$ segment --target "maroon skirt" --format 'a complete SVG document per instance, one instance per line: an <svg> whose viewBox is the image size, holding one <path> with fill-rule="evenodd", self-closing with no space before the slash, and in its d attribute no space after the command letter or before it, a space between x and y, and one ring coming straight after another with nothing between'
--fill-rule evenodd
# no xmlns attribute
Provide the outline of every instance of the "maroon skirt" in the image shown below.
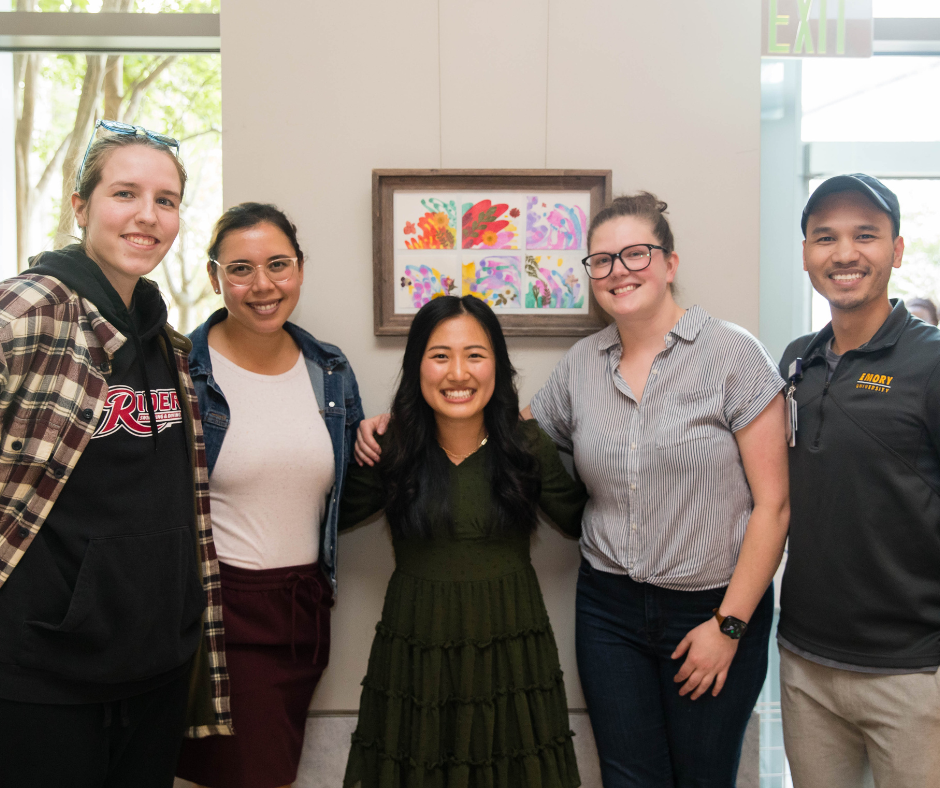
<svg viewBox="0 0 940 788"><path fill-rule="evenodd" d="M330 639L330 609L333 603L331 586L318 564L260 570L247 570L220 563L226 659L230 678L231 706L235 735L184 740L176 775L209 788L277 788L294 782L301 754L308 708L315 688L328 662Z"/></svg>

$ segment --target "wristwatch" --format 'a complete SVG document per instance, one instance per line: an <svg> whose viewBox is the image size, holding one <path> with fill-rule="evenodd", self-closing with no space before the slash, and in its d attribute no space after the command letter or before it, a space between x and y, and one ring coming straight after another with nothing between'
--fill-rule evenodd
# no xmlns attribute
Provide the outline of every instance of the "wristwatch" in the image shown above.
<svg viewBox="0 0 940 788"><path fill-rule="evenodd" d="M747 629L747 623L733 616L722 616L716 607L713 611L719 624L720 631L732 639L737 640L741 638L745 633Z"/></svg>

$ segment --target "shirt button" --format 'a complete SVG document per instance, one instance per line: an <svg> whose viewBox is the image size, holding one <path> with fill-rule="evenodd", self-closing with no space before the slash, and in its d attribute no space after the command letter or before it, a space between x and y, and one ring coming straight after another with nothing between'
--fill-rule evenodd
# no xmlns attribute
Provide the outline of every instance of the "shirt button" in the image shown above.
<svg viewBox="0 0 940 788"><path fill-rule="evenodd" d="M29 529L25 527L20 527L18 530L18 534L21 538L25 539L25 538L29 537L30 533Z"/></svg>
<svg viewBox="0 0 940 788"><path fill-rule="evenodd" d="M66 472L65 468L60 466L55 468L53 474L55 478L60 479L64 477Z"/></svg>
<svg viewBox="0 0 940 788"><path fill-rule="evenodd" d="M16 440L11 443L11 449L15 451L20 451L23 447L22 441Z"/></svg>
<svg viewBox="0 0 940 788"><path fill-rule="evenodd" d="M635 450L636 448L636 444L637 443L633 442L631 444L631 449Z"/></svg>
<svg viewBox="0 0 940 788"><path fill-rule="evenodd" d="M332 375L333 373L332 369L330 369L326 371L328 375Z"/></svg>
<svg viewBox="0 0 940 788"><path fill-rule="evenodd" d="M654 370L653 369L652 374L656 375L658 374L658 370Z"/></svg>
<svg viewBox="0 0 940 788"><path fill-rule="evenodd" d="M632 490L636 490L636 485L635 483L631 483L630 485L630 489Z"/></svg>
<svg viewBox="0 0 940 788"><path fill-rule="evenodd" d="M79 415L80 419L87 422L91 421L94 415L94 411L90 408L86 408L81 411Z"/></svg>
<svg viewBox="0 0 940 788"><path fill-rule="evenodd" d="M632 531L636 531L637 529L637 527L635 523L631 523L631 529Z"/></svg>
<svg viewBox="0 0 940 788"><path fill-rule="evenodd" d="M331 401L329 403L329 407L335 407L335 402Z"/></svg>

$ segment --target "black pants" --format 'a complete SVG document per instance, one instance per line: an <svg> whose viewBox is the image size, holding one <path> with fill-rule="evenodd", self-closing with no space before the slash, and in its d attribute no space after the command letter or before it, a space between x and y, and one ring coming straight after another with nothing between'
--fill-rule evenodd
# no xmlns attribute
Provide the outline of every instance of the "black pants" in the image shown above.
<svg viewBox="0 0 940 788"><path fill-rule="evenodd" d="M182 737L189 680L187 671L170 683L140 695L107 703L67 705L25 703L0 699L0 785L8 788L171 788Z"/></svg>

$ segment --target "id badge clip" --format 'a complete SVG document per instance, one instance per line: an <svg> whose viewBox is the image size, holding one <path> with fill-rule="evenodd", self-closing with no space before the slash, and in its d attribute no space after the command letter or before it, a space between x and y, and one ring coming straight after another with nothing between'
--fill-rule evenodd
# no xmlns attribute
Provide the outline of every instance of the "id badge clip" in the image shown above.
<svg viewBox="0 0 940 788"><path fill-rule="evenodd" d="M798 405L795 397L796 383L802 376L802 358L796 358L791 364L788 371L789 375L786 393L786 430L788 445L795 448L798 423L797 418Z"/></svg>

